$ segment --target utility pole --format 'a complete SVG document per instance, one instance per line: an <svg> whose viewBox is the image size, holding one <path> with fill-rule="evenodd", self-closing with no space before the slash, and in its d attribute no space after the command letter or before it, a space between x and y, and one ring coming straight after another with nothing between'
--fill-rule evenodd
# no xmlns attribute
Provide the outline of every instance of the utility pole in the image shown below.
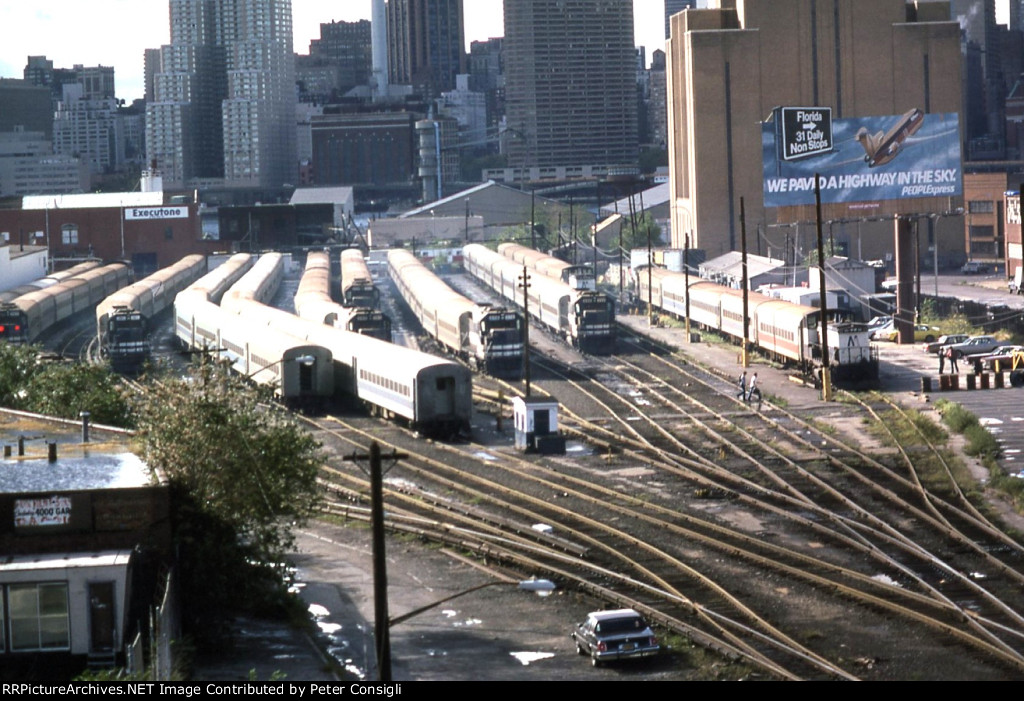
<svg viewBox="0 0 1024 701"><path fill-rule="evenodd" d="M347 461L369 461L371 484L371 516L373 551L374 598L376 660L381 681L387 683L392 682L387 583L384 531L383 476L381 451L378 442L372 441L370 447L369 454L354 454L343 458ZM408 458L407 454L401 454L394 450L387 458L395 461Z"/></svg>
<svg viewBox="0 0 1024 701"><path fill-rule="evenodd" d="M686 232L684 239L684 279L685 301L685 330L687 343L692 342L692 338L690 324L690 305L689 282L689 273L688 254L690 246L690 233Z"/></svg>
<svg viewBox="0 0 1024 701"><path fill-rule="evenodd" d="M530 327L528 301L529 275L527 266L524 264L519 286L523 289L524 327L524 362L523 375L525 383L525 397L529 398L531 394L530 361L530 355L529 332Z"/></svg>
<svg viewBox="0 0 1024 701"><path fill-rule="evenodd" d="M749 367L749 291L746 230L745 225L745 215L744 198L740 196L740 219L741 241L741 278L743 309L743 328L741 358L741 367L745 368Z"/></svg>
<svg viewBox="0 0 1024 701"><path fill-rule="evenodd" d="M820 313L819 328L822 357L822 400L831 402L832 396L830 362L828 342L828 314L825 271L825 261L823 241L820 181L820 174L814 173L815 191L817 241L819 270Z"/></svg>

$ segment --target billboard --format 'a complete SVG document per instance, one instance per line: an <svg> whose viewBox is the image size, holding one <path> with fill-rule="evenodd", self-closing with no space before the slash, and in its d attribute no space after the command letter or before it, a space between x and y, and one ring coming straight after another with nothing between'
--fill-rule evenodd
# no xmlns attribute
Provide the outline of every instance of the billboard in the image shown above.
<svg viewBox="0 0 1024 701"><path fill-rule="evenodd" d="M801 110L805 118L813 108L778 108L773 121L762 123L764 205L769 208L815 204L815 173L819 177L822 203L844 203L962 195L962 179L959 121L957 113L926 114L921 109L913 109L901 115L865 117L831 120L831 148L818 148L815 154L793 159L792 129L784 130L783 110ZM823 119L807 119L805 123L826 123Z"/></svg>

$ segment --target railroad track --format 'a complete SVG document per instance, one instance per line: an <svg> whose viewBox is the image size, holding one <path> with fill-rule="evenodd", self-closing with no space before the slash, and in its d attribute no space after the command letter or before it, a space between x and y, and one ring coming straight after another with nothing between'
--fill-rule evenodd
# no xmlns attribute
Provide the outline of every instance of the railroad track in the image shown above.
<svg viewBox="0 0 1024 701"><path fill-rule="evenodd" d="M833 494L841 508L826 510L816 506L819 494L808 495L804 486L795 486L791 477L776 486L790 502L787 510L785 501L776 513L791 512L787 517L810 510L824 522L838 524L840 531L832 530L831 538L845 538L844 545L859 550L874 561L886 563L898 581L910 581L946 609L946 620L967 620L968 639L977 636L971 644L983 649L990 645L999 650L1009 664L1020 666L1019 644L1020 630L1019 601L1011 596L1012 604L1005 603L999 594L990 592L941 557L902 534L901 530L883 520L875 519L869 509L859 506L842 492L814 477L814 485ZM698 471L701 476L695 479L719 479L724 481L704 482L702 489L724 494L738 494L736 469L720 471L716 477L707 477L704 470L711 461L683 442L673 439L672 449L656 448L646 439L615 434L619 428L633 435L637 433L635 421L640 415L635 402L614 407L610 406L623 391L608 391L615 385L607 373L592 383L602 394L602 400L596 400L615 423L617 430L610 430L602 424L575 418L590 436L607 434L610 441L632 443L638 449L659 453L665 464L678 467L681 462L693 462L687 467ZM833 454L841 448L829 442L829 435L816 426L789 415L785 420L800 423L799 431L773 425L771 429L776 436L795 445L802 444L805 460L812 460L831 468L843 462ZM1009 580L1009 589L1013 590L1020 575L1016 568L988 557L984 547L975 547L970 537L958 537L961 546L985 559L978 570L967 565L966 573L999 570L999 577ZM872 505L882 495L905 510L896 520L908 518L906 508L911 512L909 518L918 519L928 515L904 503L903 497L881 488L872 498ZM668 415L677 416L687 414L691 422L702 423L694 414L713 416L724 423L727 418L705 404L696 411L674 407ZM724 459L725 446L733 447L736 442L733 435L716 434L705 426L701 429L712 437L710 442L718 445L719 458ZM847 468L847 474L854 476L850 484L863 488L862 466ZM931 521L928 525L940 527L937 533L929 535L932 546L940 539L954 534L941 528L941 523ZM975 612L976 604L958 605L952 600L968 601L975 596L983 600L986 613ZM565 385L579 386L579 382L561 374L560 398L566 398ZM669 432L648 416L645 420L652 432L664 436ZM631 365L630 361L617 357L607 362L607 366ZM761 494L767 487L745 483L742 487ZM929 624L943 629L942 616L934 616ZM901 563L908 556L918 561L913 569ZM814 441L799 436L799 432L816 433ZM716 390L729 402L730 388ZM772 451L772 460L786 460L776 451ZM902 615L917 617L917 613L907 609ZM1003 538L996 538L1006 549L1010 547ZM958 558L954 561L964 566L969 560ZM801 480L808 479L806 470L801 470ZM689 454L686 461L680 460L679 453ZM861 520L873 523L867 531ZM749 416L750 412L741 409L738 415ZM664 420L665 406L658 406ZM883 547L893 554L881 555ZM696 377L690 377L687 382L692 386ZM800 466L790 461L792 467L799 470ZM821 525L808 523L820 531ZM738 414L734 405L731 414ZM900 478L891 476L897 483ZM748 461L758 462L748 456ZM852 515L844 512L852 509Z"/></svg>
<svg viewBox="0 0 1024 701"><path fill-rule="evenodd" d="M644 522L646 531L667 532L689 543L700 542L718 553L743 551L742 557L748 564L779 572L814 587L842 592L841 597L860 600L939 630L988 655L1002 659L1001 663L1014 668L1020 663L1013 650L1004 650L998 641L989 640L983 631L960 631L962 614L957 608L935 602L930 596L916 592L900 592L898 604L888 601L892 596L891 585L883 584L874 576L837 566L829 561L812 558L798 552L766 548L764 539L733 529L724 529L712 520L695 519L677 509L669 509L666 515L653 522L649 520L649 513L641 518L616 511L615 519ZM604 488L610 490L585 498L577 495L578 487L564 484L569 477L559 470L562 482L557 485L545 485L539 498L544 503L551 502L551 494L559 494L563 500L579 500L569 511L574 514L608 508L612 504L626 499L621 488ZM696 477L692 487L693 491L739 498L742 494L739 490ZM660 590L670 591L655 579L651 580L641 567L633 565L629 568L630 576ZM642 549L638 541L647 543L631 529L624 537L625 546L612 546L612 550ZM681 577L690 582L700 581L700 572L677 569L671 576L677 580ZM839 669L841 674L853 674L826 660L825 666L804 674L813 677L827 673L823 669ZM698 584L701 599L714 589L715 577L704 577L705 581ZM753 623L757 615L745 612L737 618L745 625L757 631L762 623ZM645 511L655 508L648 497L638 496L635 505ZM479 500L496 491L493 484L480 492L467 497L472 500ZM438 471L439 465L428 469L416 479L424 480ZM573 532L564 521L559 521L558 533ZM604 533L593 537L599 542L610 540L614 536ZM594 478L580 478L590 489L595 489ZM724 603L707 608L717 613L725 609ZM727 606L733 612L743 609L741 604L733 603ZM680 593L692 606L696 598ZM752 654L750 664L759 664L758 658ZM779 642L784 647L794 651L797 647ZM640 602L638 606L655 608L652 604ZM870 548L861 545L864 552L870 557ZM644 461L650 461L650 456L637 454ZM490 466L497 461L492 458L484 461ZM513 481L521 481L525 478L518 474ZM530 511L531 518L538 518L539 514ZM787 509L779 506L778 513L784 513ZM507 456L502 456L501 464L508 461ZM446 490L454 489L451 485L445 485ZM808 520L808 527L817 526ZM761 635L770 635L761 628ZM857 540L851 537L850 541L856 545ZM779 668L771 674L781 674ZM827 573L818 576L817 571ZM736 642L726 639L731 645Z"/></svg>

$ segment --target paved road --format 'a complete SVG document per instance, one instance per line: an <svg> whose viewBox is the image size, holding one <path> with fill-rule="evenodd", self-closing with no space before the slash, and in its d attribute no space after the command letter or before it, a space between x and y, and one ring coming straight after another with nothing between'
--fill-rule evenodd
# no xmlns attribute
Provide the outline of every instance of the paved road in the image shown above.
<svg viewBox="0 0 1024 701"><path fill-rule="evenodd" d="M882 389L896 393L908 393L920 395L922 377L930 377L933 391L930 396L931 401L942 398L957 402L979 417L982 424L987 426L1001 444L1004 453L999 461L1008 473L1018 473L1024 469L1024 433L1021 429L1024 416L1024 388L1010 388L1007 380L1004 389L939 391L938 356L922 352L920 344L900 345L884 342L878 344L880 360L880 378ZM962 373L960 387L966 387L966 373Z"/></svg>

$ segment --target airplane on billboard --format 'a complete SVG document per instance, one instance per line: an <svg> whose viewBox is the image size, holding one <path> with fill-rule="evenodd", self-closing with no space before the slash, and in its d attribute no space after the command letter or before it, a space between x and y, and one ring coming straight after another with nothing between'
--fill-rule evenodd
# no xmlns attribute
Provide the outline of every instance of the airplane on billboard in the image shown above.
<svg viewBox="0 0 1024 701"><path fill-rule="evenodd" d="M924 114L920 109L914 108L903 115L895 125L886 132L878 132L873 135L868 132L867 128L861 127L857 132L855 137L865 151L864 161L871 167L883 165L893 160L900 151L906 139L917 132L924 120Z"/></svg>

